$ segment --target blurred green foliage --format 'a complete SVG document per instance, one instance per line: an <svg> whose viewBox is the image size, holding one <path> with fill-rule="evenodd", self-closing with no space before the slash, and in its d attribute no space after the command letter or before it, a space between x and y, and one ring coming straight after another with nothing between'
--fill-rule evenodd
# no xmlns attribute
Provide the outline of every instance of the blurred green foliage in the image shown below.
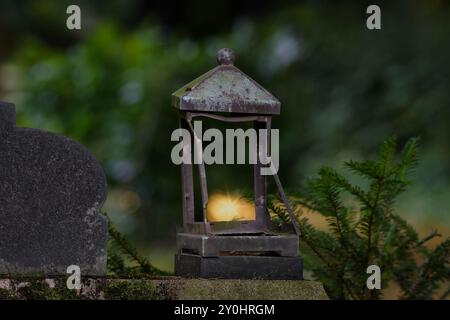
<svg viewBox="0 0 450 320"><path fill-rule="evenodd" d="M339 172L329 167L322 167L317 176L306 181L304 189L298 197L292 199L296 209L294 214L301 231L300 238L303 243L305 263L313 272L315 277L322 282L331 299L380 299L390 285L395 284L399 287L401 299L432 299L434 295L446 300L449 293L450 267L450 237L443 239L432 251L427 246L428 242L442 236L434 231L422 239L412 226L397 214L396 201L399 195L405 192L412 182L411 177L416 170L419 154L419 140L414 138L408 141L399 155L395 138L390 138L383 142L377 160L349 161L344 162L344 168L363 179L363 184L353 184ZM270 207L275 220L282 224L291 224L284 203L274 200ZM314 227L303 213L303 208L325 219L328 227L326 231ZM369 284L373 284L366 273L373 274L374 270L368 269L375 266L379 270L379 290L368 290ZM442 295L436 295L440 288Z"/></svg>
<svg viewBox="0 0 450 320"><path fill-rule="evenodd" d="M268 10L254 14L249 10L229 15L234 10L213 11L212 4L184 13L187 26L176 22L170 29L157 13L138 14L138 2L113 1L111 6L103 10L103 17L90 14L89 8L98 8L99 4L87 5L86 26L80 34L65 30L65 15L44 4L35 12L31 0L20 6L1 4L16 16L24 18L24 24L37 24L40 20L25 20L33 12L56 17L46 20L58 36L49 43L47 33L25 33L3 64L12 65L18 76L17 87L2 98L17 103L18 125L41 128L61 133L78 140L90 148L105 168L111 191L107 211L120 229L137 240L152 240L173 237L181 218L181 208L179 168L170 163L170 134L178 125L177 115L169 103L171 93L215 65L215 54L220 47L232 47L237 53L236 65L278 97L282 103L282 114L274 120L274 127L281 129L280 175L285 186L293 191L322 165L334 165L342 159L356 159L373 155L379 143L388 135L396 134L401 144L409 136L421 136L424 148L416 186L400 202L400 211L415 217L419 222L440 221L440 226L448 231L450 223L449 149L450 128L447 123L450 118L449 97L450 78L449 5L438 1L402 1L382 6L382 31L368 31L365 26L365 5L339 1L334 4L326 2L287 3L273 6ZM209 175L211 185L232 184L243 189L239 181L245 170L239 167L234 174ZM21 34L17 19L6 18L0 22L14 34ZM211 19L217 16L217 22L228 22L219 27ZM173 21L182 14L176 10Z"/></svg>

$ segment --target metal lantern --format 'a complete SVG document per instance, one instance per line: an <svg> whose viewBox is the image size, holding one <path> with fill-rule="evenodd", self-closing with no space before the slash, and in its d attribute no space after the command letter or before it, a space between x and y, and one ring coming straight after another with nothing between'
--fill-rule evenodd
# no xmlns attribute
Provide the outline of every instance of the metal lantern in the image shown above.
<svg viewBox="0 0 450 320"><path fill-rule="evenodd" d="M298 229L294 221L292 212L277 174L273 175L280 194L285 203L292 220L294 233L279 234L273 231L267 206L266 180L268 176L262 175L260 169L264 166L256 156L257 161L254 167L254 185L255 219L246 221L208 221L207 213L208 195L205 163L201 162L198 166L203 215L201 222L195 220L193 164L181 163L182 177L182 198L183 226L177 235L177 253L175 259L175 271L177 275L210 278L302 279L302 261L299 255ZM209 118L219 121L236 123L251 122L255 129L271 129L272 116L280 114L280 102L271 94L256 82L234 66L235 56L231 49L224 48L219 51L217 56L218 66L184 86L172 94L172 105L179 110L181 128L187 129L196 139L192 121L196 118ZM257 152L262 152L258 143Z"/></svg>

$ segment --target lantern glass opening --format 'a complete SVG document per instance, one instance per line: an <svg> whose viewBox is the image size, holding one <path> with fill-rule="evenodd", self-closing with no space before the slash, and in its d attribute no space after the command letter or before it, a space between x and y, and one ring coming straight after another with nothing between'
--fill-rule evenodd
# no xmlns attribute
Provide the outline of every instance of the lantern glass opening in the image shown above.
<svg viewBox="0 0 450 320"><path fill-rule="evenodd" d="M248 141L246 141L245 148L246 164L236 164L238 150L237 141L235 141L234 152L235 158L234 164L226 164L225 153L223 157L223 164L206 164L206 172L209 197L207 207L207 220L212 223L216 222L245 221L252 221L256 219L253 189L254 178L253 175L253 165L248 163L250 158ZM222 133L223 139L223 147L225 147L226 132L227 128L233 130L238 129L246 130L252 128L252 124L247 122L233 123L226 123L212 119L201 118L203 131L205 131L211 128L217 129ZM196 196L196 213L201 214L201 198ZM203 142L203 151L208 145L212 142ZM195 184L195 189L199 189L197 180ZM201 221L200 214L197 221ZM200 195L200 190L196 193Z"/></svg>

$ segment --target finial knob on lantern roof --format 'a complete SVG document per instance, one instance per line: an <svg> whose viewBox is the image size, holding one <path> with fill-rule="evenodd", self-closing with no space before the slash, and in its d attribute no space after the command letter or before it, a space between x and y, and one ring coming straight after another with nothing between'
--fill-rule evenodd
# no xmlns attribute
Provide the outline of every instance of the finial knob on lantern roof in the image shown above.
<svg viewBox="0 0 450 320"><path fill-rule="evenodd" d="M235 60L235 54L233 50L228 48L223 48L219 50L217 54L217 62L221 65L233 65Z"/></svg>

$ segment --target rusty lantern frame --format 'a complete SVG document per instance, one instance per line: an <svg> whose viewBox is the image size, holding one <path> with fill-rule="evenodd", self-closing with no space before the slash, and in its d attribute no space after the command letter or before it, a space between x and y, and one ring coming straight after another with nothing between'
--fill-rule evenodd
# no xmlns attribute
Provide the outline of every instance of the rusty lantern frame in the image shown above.
<svg viewBox="0 0 450 320"><path fill-rule="evenodd" d="M266 129L269 134L271 129L272 116L280 114L280 102L265 89L234 66L234 53L229 49L225 48L220 50L217 58L219 65L215 68L179 89L173 95L172 105L179 110L180 122L180 127L189 131L194 138L194 143L198 143L198 148L202 148L201 140L197 139L192 123L195 118L201 117L231 123L253 122L253 127L257 130ZM260 161L259 155L254 166L254 190L255 220L225 221L210 222L207 218L207 211L208 195L206 173L204 162L198 164L203 215L203 221L195 221L193 164L181 164L182 178L182 199L183 227L185 232L211 234L256 233L268 233L270 228L270 218L267 208L267 176L261 174L261 169L264 165ZM293 219L293 214L286 197L278 175L275 172L274 177L280 195ZM260 147L260 138L257 134L257 154L263 152ZM293 226L295 233L300 233L294 221ZM270 134L266 137L267 145L270 146ZM229 116L217 115L224 112L229 113ZM248 96L249 92L254 93L252 97ZM223 76L228 73L232 75ZM192 152L188 151L192 157Z"/></svg>
<svg viewBox="0 0 450 320"><path fill-rule="evenodd" d="M265 165L261 163L261 152L269 152L272 116L280 114L280 101L256 82L234 66L235 56L231 49L224 48L219 51L217 56L218 66L187 84L172 94L172 105L179 111L180 127L189 131L198 150L203 150L202 141L196 135L193 125L194 118L206 118L231 123L252 122L255 130L266 129L267 148L260 148L261 136L257 135L257 155L254 167L254 192L255 220L223 221L208 221L207 216L208 195L206 173L204 161L198 163L203 216L202 222L195 220L193 163L181 163L183 228L177 235L178 254L176 256L175 267L177 275L190 275L206 277L243 278L259 277L277 279L302 279L302 267L298 254L298 241L299 229L277 173L272 173L278 190L291 218L294 234L277 234L273 231L267 206L267 176L261 174L261 170ZM190 146L183 146L183 153L187 152L192 159L192 150ZM277 253L270 257L253 256L255 252L259 254ZM248 271L249 264L260 271L252 273ZM270 269L269 265L276 266L277 273Z"/></svg>

